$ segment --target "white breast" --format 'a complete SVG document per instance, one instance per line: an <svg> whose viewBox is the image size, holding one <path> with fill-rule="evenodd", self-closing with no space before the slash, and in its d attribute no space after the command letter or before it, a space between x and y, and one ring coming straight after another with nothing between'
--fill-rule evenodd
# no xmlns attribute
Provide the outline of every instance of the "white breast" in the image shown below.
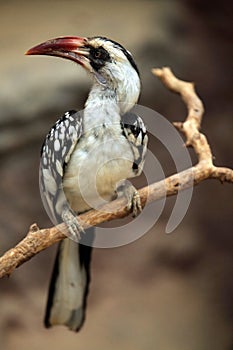
<svg viewBox="0 0 233 350"><path fill-rule="evenodd" d="M106 201L110 201L115 195L116 186L119 181L123 179L129 178L136 175L132 172L133 154L130 145L122 134L120 127L116 128L111 125L111 127L106 126L91 131L90 133L83 136L78 143L72 155L65 173L63 185L66 196L73 210L80 212L100 206Z"/></svg>

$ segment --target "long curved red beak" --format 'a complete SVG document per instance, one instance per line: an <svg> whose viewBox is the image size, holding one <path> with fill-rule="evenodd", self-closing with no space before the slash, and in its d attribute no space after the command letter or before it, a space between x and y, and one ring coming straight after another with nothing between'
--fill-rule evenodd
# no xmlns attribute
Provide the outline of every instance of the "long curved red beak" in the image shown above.
<svg viewBox="0 0 233 350"><path fill-rule="evenodd" d="M89 62L88 57L89 53L89 49L87 45L87 38L71 36L62 37L51 39L31 48L24 55L46 55L59 57L67 59L74 61L79 64L83 65L85 68L89 68L87 63Z"/></svg>

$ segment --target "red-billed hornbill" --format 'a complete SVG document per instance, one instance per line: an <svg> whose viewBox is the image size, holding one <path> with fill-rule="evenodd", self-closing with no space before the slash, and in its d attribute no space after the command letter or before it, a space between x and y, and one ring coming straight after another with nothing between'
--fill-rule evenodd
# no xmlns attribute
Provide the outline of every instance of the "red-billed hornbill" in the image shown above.
<svg viewBox="0 0 233 350"><path fill-rule="evenodd" d="M145 155L147 143L146 129L141 118L135 114L129 111L136 103L139 97L141 84L138 69L130 53L123 47L115 41L102 37L83 38L79 37L59 37L45 42L28 50L26 55L47 55L65 58L73 61L84 67L94 77L93 84L82 113L73 111L67 112L55 124L51 129L42 146L40 180L43 201L52 216L56 221L60 218L68 227L72 240L68 238L60 242L51 281L45 318L45 324L48 328L53 325L62 324L75 331L79 330L83 323L85 316L86 301L90 276L89 270L91 254L91 243L94 235L88 229L84 235L89 237L89 246L76 243L80 230L80 225L75 216L101 204L105 201L110 201L116 197L117 185L120 193L126 195L135 215L140 208L140 199L135 188L123 180L137 176L141 173Z"/></svg>

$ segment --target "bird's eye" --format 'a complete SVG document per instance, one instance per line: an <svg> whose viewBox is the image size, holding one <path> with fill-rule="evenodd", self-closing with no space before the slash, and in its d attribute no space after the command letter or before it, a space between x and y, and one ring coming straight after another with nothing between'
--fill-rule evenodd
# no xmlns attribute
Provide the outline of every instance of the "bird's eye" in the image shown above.
<svg viewBox="0 0 233 350"><path fill-rule="evenodd" d="M95 60L101 60L106 61L110 59L109 53L102 47L97 47L99 48L91 48L90 53L91 57Z"/></svg>
<svg viewBox="0 0 233 350"><path fill-rule="evenodd" d="M97 50L94 52L94 57L96 58L100 58L101 56L101 52Z"/></svg>
<svg viewBox="0 0 233 350"><path fill-rule="evenodd" d="M90 63L95 70L97 71L104 66L106 62L110 61L110 56L106 49L105 49L102 47L95 48L91 47L90 50L90 56L89 54Z"/></svg>

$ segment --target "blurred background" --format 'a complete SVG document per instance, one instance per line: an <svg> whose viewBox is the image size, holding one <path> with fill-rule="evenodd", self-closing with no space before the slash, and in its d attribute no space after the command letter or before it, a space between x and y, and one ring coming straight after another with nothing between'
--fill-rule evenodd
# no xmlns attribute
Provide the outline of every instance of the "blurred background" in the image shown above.
<svg viewBox="0 0 233 350"><path fill-rule="evenodd" d="M82 69L69 62L49 57L25 57L24 52L31 47L50 38L66 35L88 36L103 35L118 41L133 53L141 73L143 88L140 103L157 111L171 121L184 120L186 110L179 97L170 93L151 73L152 67L170 66L178 77L195 82L197 90L204 102L206 110L202 126L212 147L216 165L232 166L232 108L231 104L232 82L231 70L232 66L232 31L230 14L233 7L229 1L173 0L155 1L70 1L31 1L1 0L0 5L0 170L0 254L15 245L26 233L30 224L37 222L40 227L46 227L51 225L42 205L39 193L38 180L39 152L43 139L50 127L63 112L72 109L82 109L91 81ZM232 206L232 186L209 179L194 189L192 201L186 216L178 228L170 235L165 235L165 227L175 198L168 199L162 215L155 227L138 241L123 247L112 249L95 249L93 256L91 289L89 297L86 323L79 334L72 333L62 326L49 330L44 329L42 321L49 279L55 253L55 247L46 250L15 271L11 277L0 280L0 348L4 350L78 349L191 350L231 350L233 345L233 288L232 269L233 265ZM161 145L152 139L151 146L168 175L174 171L172 162Z"/></svg>

